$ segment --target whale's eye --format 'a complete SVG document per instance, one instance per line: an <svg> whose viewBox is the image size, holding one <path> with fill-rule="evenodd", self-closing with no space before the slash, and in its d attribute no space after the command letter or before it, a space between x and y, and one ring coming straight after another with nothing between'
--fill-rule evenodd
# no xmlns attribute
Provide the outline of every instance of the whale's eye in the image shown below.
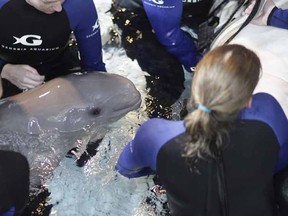
<svg viewBox="0 0 288 216"><path fill-rule="evenodd" d="M92 115L94 116L98 116L100 113L101 112L100 108L96 108L92 110Z"/></svg>

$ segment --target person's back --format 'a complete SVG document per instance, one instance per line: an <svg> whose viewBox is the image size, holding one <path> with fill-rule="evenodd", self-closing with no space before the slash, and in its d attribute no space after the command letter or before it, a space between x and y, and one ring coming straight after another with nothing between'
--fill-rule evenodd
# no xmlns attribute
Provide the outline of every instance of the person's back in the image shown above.
<svg viewBox="0 0 288 216"><path fill-rule="evenodd" d="M161 119L151 119L140 127L135 137L125 148L118 161L116 168L121 174L131 178L156 173L167 192L168 205L172 215L212 216L273 216L284 204L276 203L273 188L273 179L275 172L288 166L286 149L288 138L287 134L288 122L284 112L279 103L271 95L263 93L252 94L258 82L261 69L260 60L256 54L243 46L234 44L218 47L206 54L196 67L192 83L190 104L193 109L187 115L183 121L169 121Z"/></svg>
<svg viewBox="0 0 288 216"><path fill-rule="evenodd" d="M223 157L229 214L235 216L270 216L275 215L276 206L274 201L273 182L273 172L275 164L277 160L279 145L276 137L272 129L266 124L260 121L246 120L242 120L236 122L230 136L229 143L223 152ZM189 215L193 216L204 215L222 216L221 204L219 196L219 187L217 177L217 162L213 159L198 159L195 164L183 156L183 143L187 142L187 135L181 134L161 147L157 157L157 173L167 192L167 196L170 210L173 215Z"/></svg>

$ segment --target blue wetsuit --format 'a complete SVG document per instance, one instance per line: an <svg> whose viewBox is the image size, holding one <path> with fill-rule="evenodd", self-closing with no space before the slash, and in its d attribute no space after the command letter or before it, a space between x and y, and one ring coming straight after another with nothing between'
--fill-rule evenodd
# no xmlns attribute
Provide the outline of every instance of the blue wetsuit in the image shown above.
<svg viewBox="0 0 288 216"><path fill-rule="evenodd" d="M271 12L268 18L267 23L268 25L277 27L285 29L288 29L288 10L278 9L280 8L275 7Z"/></svg>
<svg viewBox="0 0 288 216"><path fill-rule="evenodd" d="M0 0L0 67L6 63L19 64L28 64L37 69L39 73L47 76L54 71L50 64L57 65L57 61L62 58L63 51L67 48L68 42L71 32L73 32L77 41L81 59L81 66L83 71L106 71L105 66L102 60L102 51L101 38L97 12L93 0L66 0L63 4L63 11L50 14L46 14L29 5L25 0Z"/></svg>
<svg viewBox="0 0 288 216"><path fill-rule="evenodd" d="M242 110L240 114L240 118L243 119L258 120L267 123L273 130L278 140L280 147L279 155L278 156L278 160L275 168L275 172L277 172L288 166L288 121L283 110L280 105L275 98L267 94L262 93L258 93L253 97L253 101L252 108L247 108Z"/></svg>
<svg viewBox="0 0 288 216"><path fill-rule="evenodd" d="M252 107L243 109L230 134L230 142L223 152L226 181L227 185L229 208L231 215L262 216L275 216L275 209L273 186L273 173L288 165L288 156L287 152L288 144L288 120L278 102L271 96L265 93L254 94ZM124 149L115 168L123 175L130 178L157 173L161 182L166 189L169 206L172 215L213 215L218 216L222 215L219 202L214 201L219 199L218 194L215 161L199 159L196 165L199 172L192 173L188 161L182 156L185 139L185 128L182 121L170 121L162 119L151 119L140 127L134 139Z"/></svg>
<svg viewBox="0 0 288 216"><path fill-rule="evenodd" d="M143 0L144 9L151 24L160 43L166 47L167 51L173 54L178 57L178 58L185 67L187 69L196 65L199 59L199 54L197 53L197 49L192 39L183 32L180 27L183 7L183 4L182 0L151 1L147 0Z"/></svg>
<svg viewBox="0 0 288 216"><path fill-rule="evenodd" d="M200 55L197 50L195 43L181 28L182 25L186 25L193 28L197 28L200 23L205 20L205 19L213 1L211 0L164 0L142 0L142 6L160 43L165 46L167 51L176 56L189 72L190 68L195 66L200 59ZM129 1L116 0L116 5L122 7L128 8L130 10L139 10L141 2L138 0L127 0Z"/></svg>

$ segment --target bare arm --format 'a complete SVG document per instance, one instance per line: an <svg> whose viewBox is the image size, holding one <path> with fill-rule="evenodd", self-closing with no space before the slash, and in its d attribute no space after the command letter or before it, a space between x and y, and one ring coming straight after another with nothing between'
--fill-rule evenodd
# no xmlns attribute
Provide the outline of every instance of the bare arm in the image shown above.
<svg viewBox="0 0 288 216"><path fill-rule="evenodd" d="M253 19L251 23L258 25L267 25L268 18L273 8L276 7L275 2L274 4L273 0L268 0L264 2L264 6L263 7L257 16ZM252 10L255 5L256 1L254 0L250 4L245 11L245 12L248 16L250 14Z"/></svg>

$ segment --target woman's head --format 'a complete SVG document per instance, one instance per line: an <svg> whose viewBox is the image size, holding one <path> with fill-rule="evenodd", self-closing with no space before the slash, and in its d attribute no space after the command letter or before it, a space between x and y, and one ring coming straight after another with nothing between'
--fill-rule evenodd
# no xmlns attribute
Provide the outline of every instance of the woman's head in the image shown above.
<svg viewBox="0 0 288 216"><path fill-rule="evenodd" d="M231 124L235 119L241 109L247 105L258 82L261 68L261 64L259 59L255 53L248 49L240 45L227 45L219 47L207 53L199 63L196 68L192 83L192 92L191 101L195 110L189 114L185 119L185 124L187 131L191 138L189 143L186 147L186 156L191 157L197 155L201 157L206 155L211 156L216 156L212 149L218 149L222 147L223 143L223 138L228 132Z"/></svg>

